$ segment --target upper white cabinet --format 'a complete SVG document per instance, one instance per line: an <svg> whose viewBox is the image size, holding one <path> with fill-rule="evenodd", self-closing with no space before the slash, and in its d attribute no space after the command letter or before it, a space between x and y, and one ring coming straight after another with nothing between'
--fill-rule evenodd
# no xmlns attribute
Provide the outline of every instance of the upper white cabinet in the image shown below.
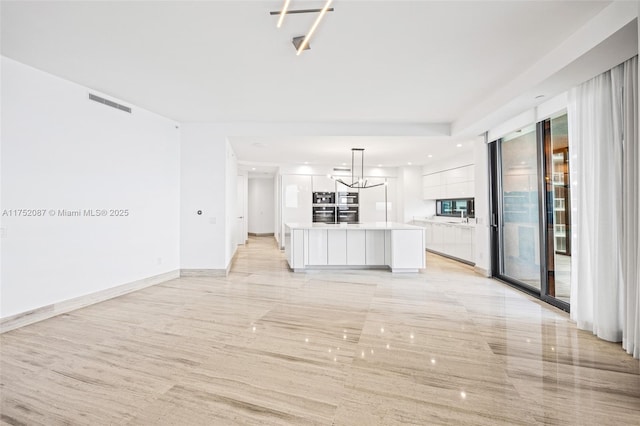
<svg viewBox="0 0 640 426"><path fill-rule="evenodd" d="M423 176L423 199L429 199L458 198L470 198L475 196L475 168L473 164L439 172L429 174Z"/></svg>
<svg viewBox="0 0 640 426"><path fill-rule="evenodd" d="M321 176L314 175L312 178L312 192L336 192L336 182L332 179L326 176Z"/></svg>
<svg viewBox="0 0 640 426"><path fill-rule="evenodd" d="M357 192L357 189L353 189L341 183L336 181L335 184L335 191L338 192ZM346 177L342 179L349 184L351 179L350 177Z"/></svg>

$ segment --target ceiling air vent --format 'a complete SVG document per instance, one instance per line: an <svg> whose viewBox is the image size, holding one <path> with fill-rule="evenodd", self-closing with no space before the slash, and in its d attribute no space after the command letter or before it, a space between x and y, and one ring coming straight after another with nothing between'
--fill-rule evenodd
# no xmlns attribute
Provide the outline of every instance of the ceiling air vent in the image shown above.
<svg viewBox="0 0 640 426"><path fill-rule="evenodd" d="M117 103L101 97L93 94L89 92L89 99L94 101L111 107L117 109L124 111L128 113L131 113L131 108Z"/></svg>
<svg viewBox="0 0 640 426"><path fill-rule="evenodd" d="M351 172L351 169L349 168L333 168L333 171L336 172Z"/></svg>

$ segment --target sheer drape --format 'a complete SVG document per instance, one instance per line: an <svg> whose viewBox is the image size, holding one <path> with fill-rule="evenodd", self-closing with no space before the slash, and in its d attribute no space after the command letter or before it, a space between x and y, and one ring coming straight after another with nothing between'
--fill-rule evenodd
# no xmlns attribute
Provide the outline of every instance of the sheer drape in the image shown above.
<svg viewBox="0 0 640 426"><path fill-rule="evenodd" d="M599 337L611 341L622 341L629 352L638 357L638 307L639 286L638 273L638 210L639 201L638 168L640 164L638 154L637 113L637 57L577 87L570 92L569 112L573 231L572 242L571 315L581 329L590 330Z"/></svg>
<svg viewBox="0 0 640 426"><path fill-rule="evenodd" d="M622 252L623 256L624 308L622 343L625 350L636 358L640 358L640 242L640 150L638 136L638 57L624 63L619 76L622 80L623 94L621 99L623 123L623 162L622 166L623 218L623 241Z"/></svg>

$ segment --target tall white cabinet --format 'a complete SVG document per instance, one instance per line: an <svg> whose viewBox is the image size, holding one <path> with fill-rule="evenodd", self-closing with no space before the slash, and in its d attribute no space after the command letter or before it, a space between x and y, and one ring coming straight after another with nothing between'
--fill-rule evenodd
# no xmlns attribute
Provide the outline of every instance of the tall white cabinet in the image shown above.
<svg viewBox="0 0 640 426"><path fill-rule="evenodd" d="M395 196L396 196L396 178L367 178L368 184L372 185L387 182L386 191L386 205L385 202L385 186L383 185L374 188L362 189L359 196L359 213L361 222L384 222L386 220L393 223L396 219L396 214L397 208ZM386 217L385 214L385 204L387 208Z"/></svg>
<svg viewBox="0 0 640 426"><path fill-rule="evenodd" d="M282 232L284 235L284 224L289 223L308 223L312 222L312 177L303 175L282 175L281 198L281 222Z"/></svg>
<svg viewBox="0 0 640 426"><path fill-rule="evenodd" d="M312 192L336 192L336 183L331 177L315 175L311 177L312 181L312 186L311 188Z"/></svg>

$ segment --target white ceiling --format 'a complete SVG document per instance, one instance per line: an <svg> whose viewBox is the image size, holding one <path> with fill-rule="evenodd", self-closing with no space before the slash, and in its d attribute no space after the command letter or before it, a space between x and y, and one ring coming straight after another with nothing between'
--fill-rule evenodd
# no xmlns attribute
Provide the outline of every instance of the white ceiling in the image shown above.
<svg viewBox="0 0 640 426"><path fill-rule="evenodd" d="M609 2L579 1L456 2L448 1L333 1L335 11L327 14L310 44L312 49L297 57L290 39L306 33L316 15L288 15L281 30L276 28L277 18L267 12L280 9L283 1L155 1L105 2L93 1L2 1L2 54L6 56L181 122L336 123L452 123L473 111L473 107L525 71L606 7ZM268 137L234 137L230 139L240 161L269 163L315 161L332 163L348 157L353 144L367 145L367 158L376 163L398 165L414 159L420 165L428 153L455 155L457 141L449 137L370 137L366 140L332 137ZM325 1L292 0L291 8L321 7Z"/></svg>

